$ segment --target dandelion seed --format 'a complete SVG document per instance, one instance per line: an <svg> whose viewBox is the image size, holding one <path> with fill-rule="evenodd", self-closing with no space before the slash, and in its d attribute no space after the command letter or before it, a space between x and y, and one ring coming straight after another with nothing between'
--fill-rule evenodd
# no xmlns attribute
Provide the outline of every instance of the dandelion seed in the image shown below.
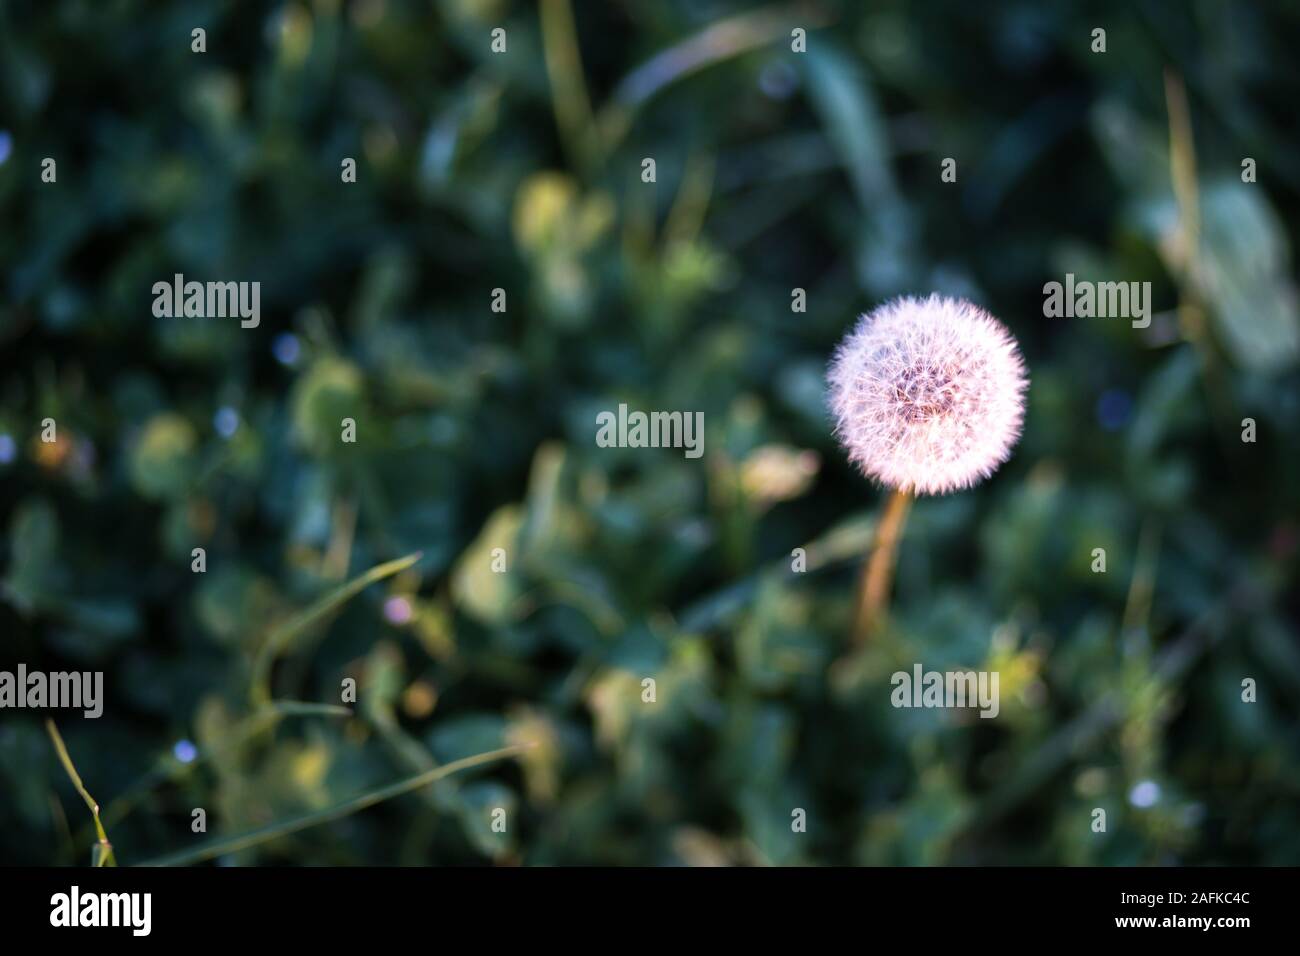
<svg viewBox="0 0 1300 956"><path fill-rule="evenodd" d="M1021 432L1027 379L1017 343L1003 325L982 309L966 301L932 295L927 298L906 297L893 300L863 316L840 345L828 370L829 400L837 435L851 459L865 474L888 487L913 494L941 494L972 486L993 473L1008 457Z"/></svg>

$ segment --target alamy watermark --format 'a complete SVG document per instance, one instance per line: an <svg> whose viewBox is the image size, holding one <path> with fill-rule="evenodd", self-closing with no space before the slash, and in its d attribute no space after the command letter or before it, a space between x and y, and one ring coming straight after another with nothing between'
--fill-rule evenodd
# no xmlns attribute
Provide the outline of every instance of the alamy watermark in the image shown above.
<svg viewBox="0 0 1300 956"><path fill-rule="evenodd" d="M50 925L54 927L119 927L130 928L134 937L149 936L151 931L151 892L116 893L100 892L81 892L78 885L72 885L68 893L56 893L51 898Z"/></svg>
<svg viewBox="0 0 1300 956"><path fill-rule="evenodd" d="M260 281L194 282L186 282L182 274L176 273L171 283L160 281L153 284L152 291L154 296L153 315L162 318L190 317L211 318L239 317L242 328L256 328L260 322Z"/></svg>
<svg viewBox="0 0 1300 956"><path fill-rule="evenodd" d="M1129 318L1133 328L1147 328L1151 321L1151 282L1093 282L1085 280L1076 281L1074 273L1067 273L1064 284L1054 281L1046 283L1043 288L1045 317L1116 318Z"/></svg>
<svg viewBox="0 0 1300 956"><path fill-rule="evenodd" d="M996 718L1000 710L999 673L995 671L924 671L921 663L916 663L912 673L897 671L891 677L891 704L897 708L980 708L980 718Z"/></svg>
<svg viewBox="0 0 1300 956"><path fill-rule="evenodd" d="M103 672L56 672L28 671L26 665L20 663L16 672L0 671L0 708L17 708L82 709L85 717L93 719L101 716L103 708Z"/></svg>
<svg viewBox="0 0 1300 956"><path fill-rule="evenodd" d="M622 447L685 448L685 458L697 459L702 456L704 448L704 412L671 412L655 411L648 413L637 410L629 412L627 404L619 404L617 413L603 410L596 417L597 430L596 443L599 448Z"/></svg>

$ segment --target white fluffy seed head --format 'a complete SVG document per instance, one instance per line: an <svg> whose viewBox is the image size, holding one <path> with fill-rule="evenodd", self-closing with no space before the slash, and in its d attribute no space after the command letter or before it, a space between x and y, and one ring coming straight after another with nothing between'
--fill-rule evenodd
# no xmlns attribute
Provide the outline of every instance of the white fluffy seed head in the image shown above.
<svg viewBox="0 0 1300 956"><path fill-rule="evenodd" d="M940 494L972 486L993 473L1008 457L1021 432L1027 377L1017 344L1005 327L989 313L967 301L931 295L927 298L905 297L890 301L862 317L839 346L828 369L829 402L835 421L835 431L851 459L865 474L887 486L920 494Z"/></svg>

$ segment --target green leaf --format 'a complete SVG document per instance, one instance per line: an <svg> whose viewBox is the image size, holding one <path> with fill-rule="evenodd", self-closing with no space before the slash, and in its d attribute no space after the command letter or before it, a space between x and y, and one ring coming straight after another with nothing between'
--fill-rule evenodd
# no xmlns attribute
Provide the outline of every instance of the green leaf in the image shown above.
<svg viewBox="0 0 1300 956"><path fill-rule="evenodd" d="M25 613L29 613L41 603L55 587L59 533L59 522L56 514L47 502L39 498L22 502L16 511L9 536L11 559L9 570L4 580L4 593Z"/></svg>
<svg viewBox="0 0 1300 956"><path fill-rule="evenodd" d="M1237 362L1249 369L1272 371L1293 366L1300 355L1300 321L1297 317L1297 292L1290 278L1290 254L1284 226L1258 186L1229 179L1206 187L1202 194L1202 224L1199 277L1211 306L1211 315L1226 346Z"/></svg>
<svg viewBox="0 0 1300 956"><path fill-rule="evenodd" d="M456 564L452 577L453 596L460 607L477 620L490 624L503 624L512 618L514 600L519 595L518 572L521 555L517 546L525 518L523 509L517 505L509 505L498 509L491 515L479 535L464 552ZM499 568L503 560L505 571L494 570L494 564Z"/></svg>

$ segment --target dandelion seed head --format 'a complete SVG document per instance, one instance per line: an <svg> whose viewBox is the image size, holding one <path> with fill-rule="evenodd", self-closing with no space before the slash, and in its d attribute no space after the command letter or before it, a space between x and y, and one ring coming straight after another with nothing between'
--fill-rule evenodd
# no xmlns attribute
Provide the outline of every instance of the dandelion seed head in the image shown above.
<svg viewBox="0 0 1300 956"><path fill-rule="evenodd" d="M927 298L905 297L888 302L862 317L836 350L828 371L829 401L837 436L862 473L888 487L920 494L940 494L972 486L992 474L1008 457L1021 432L1028 381L1017 343L1004 326L986 311L966 301L932 295Z"/></svg>

